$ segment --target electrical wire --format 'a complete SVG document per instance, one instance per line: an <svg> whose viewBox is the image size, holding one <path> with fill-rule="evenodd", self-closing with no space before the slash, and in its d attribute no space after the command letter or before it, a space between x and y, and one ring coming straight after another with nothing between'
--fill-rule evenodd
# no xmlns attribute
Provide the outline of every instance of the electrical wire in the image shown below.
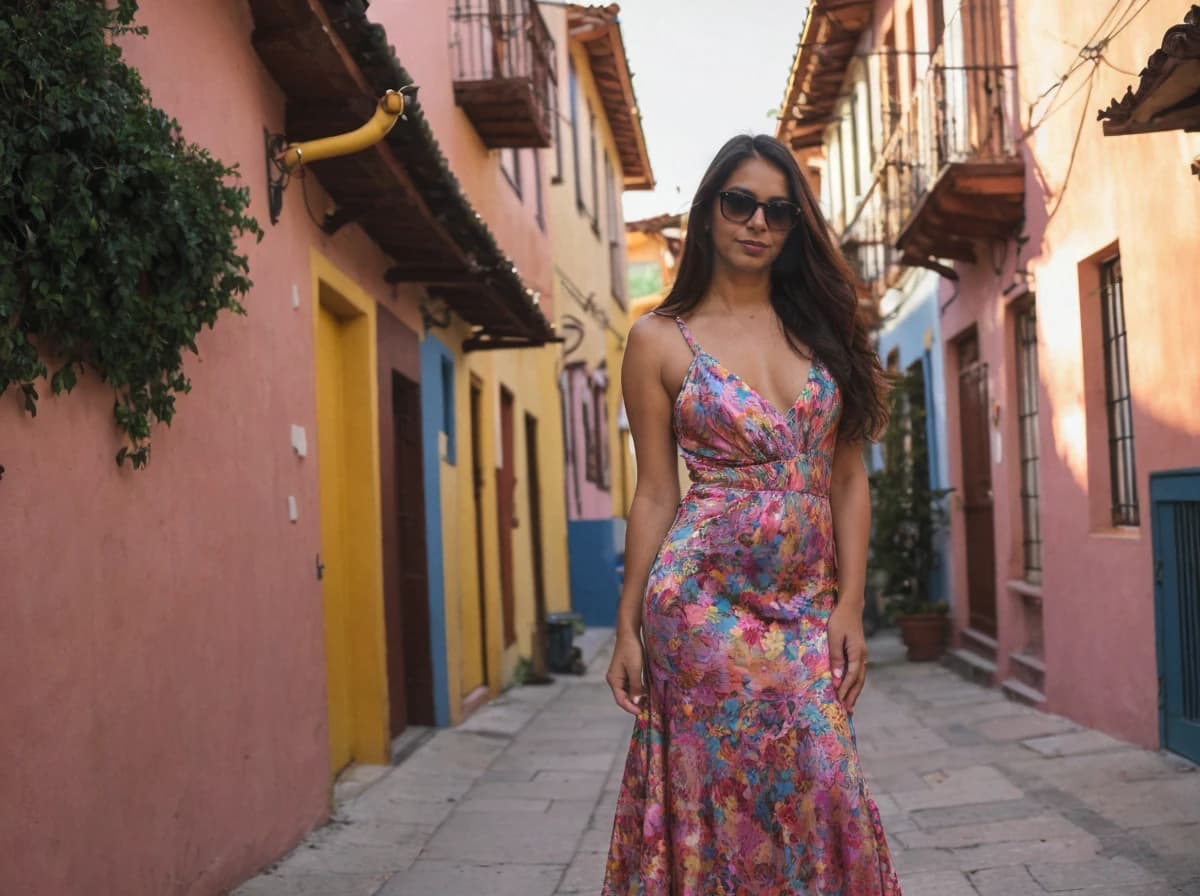
<svg viewBox="0 0 1200 896"><path fill-rule="evenodd" d="M1087 78L1088 90L1084 101L1081 115L1078 123L1066 169L1062 182L1059 186L1053 207L1047 215L1047 225L1054 218L1061 205L1071 178L1082 135L1090 108L1090 102L1095 83L1094 75L1099 66L1099 60L1095 60L1093 70Z"/></svg>
<svg viewBox="0 0 1200 896"><path fill-rule="evenodd" d="M1135 72L1118 66L1113 63L1106 57L1101 55L1098 60L1109 68L1122 74L1132 77L1139 77L1141 72Z"/></svg>
<svg viewBox="0 0 1200 896"><path fill-rule="evenodd" d="M1112 40L1132 22L1146 7L1151 0L1143 0L1142 6L1133 12L1137 0L1130 0L1124 12L1118 16L1109 33L1098 41L1097 38L1124 0L1114 0L1113 4L1078 52L1077 57L1064 74L1056 81L1029 103L1027 113L1030 124L1022 136L1023 140L1039 128L1057 109L1058 95L1051 101L1050 106L1037 122L1033 121L1035 110L1041 101L1065 87L1075 73L1088 62L1102 61L1116 69L1104 56L1104 51ZM1074 97L1078 90L1068 97L1067 101ZM1096 71L1094 65L1091 74Z"/></svg>
<svg viewBox="0 0 1200 896"><path fill-rule="evenodd" d="M297 175L301 182L301 188L303 203L310 219L316 228L323 231L323 224L318 221L311 208L307 188L307 169L303 166L298 170Z"/></svg>

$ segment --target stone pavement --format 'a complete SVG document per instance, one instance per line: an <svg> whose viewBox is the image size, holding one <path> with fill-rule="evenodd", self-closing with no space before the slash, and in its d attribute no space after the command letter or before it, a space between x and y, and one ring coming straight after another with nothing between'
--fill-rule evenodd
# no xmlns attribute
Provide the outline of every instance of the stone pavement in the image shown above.
<svg viewBox="0 0 1200 896"><path fill-rule="evenodd" d="M1145 751L1009 701L998 693L964 681L937 665L904 663L897 643L885 634L872 647L872 677L855 715L858 739L870 787L880 807L906 896L1031 896L1048 893L1082 896L1200 896L1200 776L1194 766L1167 754ZM345 797L333 820L279 865L236 890L235 896L540 896L598 893L631 719L613 704L603 679L608 653L602 650L582 678L560 677L553 685L512 689L455 729L439 731L398 767L359 771L339 790Z"/></svg>

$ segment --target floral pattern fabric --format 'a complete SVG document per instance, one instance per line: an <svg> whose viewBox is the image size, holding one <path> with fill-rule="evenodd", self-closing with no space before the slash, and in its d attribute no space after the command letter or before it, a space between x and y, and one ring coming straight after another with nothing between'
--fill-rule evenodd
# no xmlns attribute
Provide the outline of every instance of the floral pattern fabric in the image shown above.
<svg viewBox="0 0 1200 896"><path fill-rule="evenodd" d="M901 896L876 807L868 794L854 741L852 722L836 695L825 629L836 599L836 561L828 491L841 402L835 381L815 357L803 394L783 413L698 345L682 319L676 320L694 356L674 407L674 430L693 480L651 570L642 610L649 693L635 722L617 806L602 896Z"/></svg>

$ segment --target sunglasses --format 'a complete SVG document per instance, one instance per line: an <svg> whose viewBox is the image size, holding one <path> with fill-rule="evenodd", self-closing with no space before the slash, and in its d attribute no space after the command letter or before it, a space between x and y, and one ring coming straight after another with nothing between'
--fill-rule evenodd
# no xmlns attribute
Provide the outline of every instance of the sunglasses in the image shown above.
<svg viewBox="0 0 1200 896"><path fill-rule="evenodd" d="M788 200L778 199L762 202L750 195L739 191L727 190L719 192L720 210L723 217L734 223L743 224L751 220L760 206L764 212L764 220L768 229L776 231L789 231L798 223L801 213L799 206Z"/></svg>

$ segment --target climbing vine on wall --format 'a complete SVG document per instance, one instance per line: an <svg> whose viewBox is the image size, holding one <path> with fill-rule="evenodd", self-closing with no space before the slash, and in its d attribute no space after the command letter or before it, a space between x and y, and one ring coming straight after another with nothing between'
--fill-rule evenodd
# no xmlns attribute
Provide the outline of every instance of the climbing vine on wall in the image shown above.
<svg viewBox="0 0 1200 896"><path fill-rule="evenodd" d="M139 469L148 462L152 425L174 418L176 396L191 389L183 368L184 352L197 353L195 340L202 327L212 327L222 311L245 313L238 300L250 289L247 258L237 251L242 234L263 235L255 220L247 215L249 191L235 182L236 172L181 136L178 123L153 105L137 71L124 62L117 38L146 32L135 26L136 0L0 0L0 186L0 395L14 388L27 413L36 415L40 388L69 393L87 368L115 390L114 419L125 440L115 459Z"/></svg>

